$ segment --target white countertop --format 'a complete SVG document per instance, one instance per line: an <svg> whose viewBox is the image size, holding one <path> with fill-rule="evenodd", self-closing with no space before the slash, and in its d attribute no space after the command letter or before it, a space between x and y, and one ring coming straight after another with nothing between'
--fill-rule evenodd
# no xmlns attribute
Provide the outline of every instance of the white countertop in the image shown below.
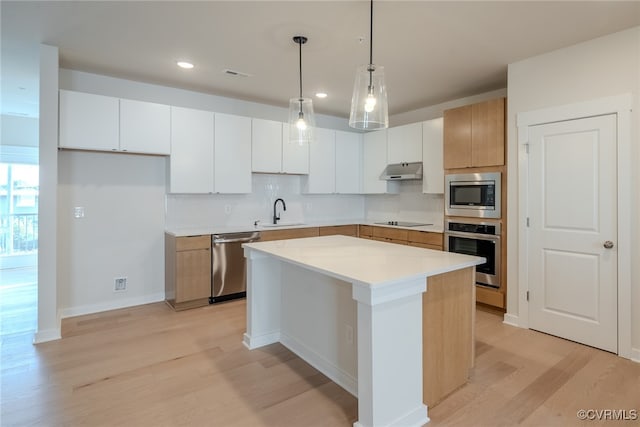
<svg viewBox="0 0 640 427"><path fill-rule="evenodd" d="M242 245L246 249L257 251L347 281L379 286L390 285L402 280L416 279L453 271L487 262L485 258L376 241L338 235L274 241L249 243Z"/></svg>
<svg viewBox="0 0 640 427"><path fill-rule="evenodd" d="M252 231L264 231L314 227L333 226L357 224L420 231L443 233L443 224L436 224L428 226L406 227L381 224L376 224L376 222L381 222L385 220L365 220L361 218L359 219L333 220L331 221L314 221L302 224L283 225L276 227L267 227L259 224L256 228L253 224L241 226L216 226L188 227L171 229L171 228L164 230L169 234L179 237L217 234Z"/></svg>

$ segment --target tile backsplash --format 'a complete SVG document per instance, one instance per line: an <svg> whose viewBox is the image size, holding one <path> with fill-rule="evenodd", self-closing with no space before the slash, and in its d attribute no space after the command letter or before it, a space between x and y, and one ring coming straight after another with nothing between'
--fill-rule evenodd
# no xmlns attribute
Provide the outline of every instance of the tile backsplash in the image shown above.
<svg viewBox="0 0 640 427"><path fill-rule="evenodd" d="M400 192L396 194L370 195L366 196L365 207L365 216L367 220L396 220L418 222L424 222L442 226L444 214L444 194L422 194L422 181L402 181L400 184Z"/></svg>
<svg viewBox="0 0 640 427"><path fill-rule="evenodd" d="M282 216L282 220L301 222L311 222L355 219L382 220L393 219L443 224L443 195L426 195L422 193L422 182L402 181L399 195L311 195L301 193L301 175L252 174L253 193L248 194L177 195L173 194L166 195L166 228L222 226L241 226L252 225L254 221L271 222L273 214L273 202L278 198L284 199L289 211Z"/></svg>

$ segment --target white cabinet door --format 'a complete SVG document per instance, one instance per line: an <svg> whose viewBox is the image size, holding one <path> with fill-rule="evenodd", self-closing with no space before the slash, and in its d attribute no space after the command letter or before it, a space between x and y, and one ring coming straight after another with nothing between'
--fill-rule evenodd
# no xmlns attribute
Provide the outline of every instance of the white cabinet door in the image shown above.
<svg viewBox="0 0 640 427"><path fill-rule="evenodd" d="M176 107L171 107L171 144L169 193L214 193L214 113L207 111Z"/></svg>
<svg viewBox="0 0 640 427"><path fill-rule="evenodd" d="M386 167L387 163L387 130L380 130L371 132L365 133L363 137L363 193L368 194L394 193L399 191L399 182L390 182L379 178Z"/></svg>
<svg viewBox="0 0 640 427"><path fill-rule="evenodd" d="M309 145L307 144L289 143L289 123L283 123L282 142L282 172L290 174L309 174L310 169L309 162Z"/></svg>
<svg viewBox="0 0 640 427"><path fill-rule="evenodd" d="M444 193L443 144L443 118L440 118L422 122L423 132L422 150L423 154L423 193L440 194Z"/></svg>
<svg viewBox="0 0 640 427"><path fill-rule="evenodd" d="M171 118L169 105L160 104L124 99L120 99L120 150L139 153L170 155L170 128Z"/></svg>
<svg viewBox="0 0 640 427"><path fill-rule="evenodd" d="M283 124L280 122L253 118L252 121L252 171L266 173L278 173L282 172L282 134Z"/></svg>
<svg viewBox="0 0 640 427"><path fill-rule="evenodd" d="M224 114L215 114L214 161L214 176L215 192L220 193L251 193L251 118Z"/></svg>
<svg viewBox="0 0 640 427"><path fill-rule="evenodd" d="M361 193L362 169L362 134L352 132L336 131L335 144L336 184L336 193L347 194L354 194Z"/></svg>
<svg viewBox="0 0 640 427"><path fill-rule="evenodd" d="M422 123L413 123L406 125L400 126L388 129L387 149L388 151L388 163L391 164L406 162L422 162Z"/></svg>
<svg viewBox="0 0 640 427"><path fill-rule="evenodd" d="M335 192L335 131L327 129L317 128L314 131L314 138L309 145L309 174L307 178L305 192L319 194L331 194Z"/></svg>
<svg viewBox="0 0 640 427"><path fill-rule="evenodd" d="M68 148L107 151L117 151L119 147L119 102L118 98L64 90L60 90L59 95L59 147Z"/></svg>

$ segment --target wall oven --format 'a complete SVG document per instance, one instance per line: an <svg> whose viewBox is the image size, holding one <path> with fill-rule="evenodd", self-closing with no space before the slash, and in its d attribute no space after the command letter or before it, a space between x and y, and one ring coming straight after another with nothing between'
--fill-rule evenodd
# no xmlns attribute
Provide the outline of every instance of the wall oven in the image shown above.
<svg viewBox="0 0 640 427"><path fill-rule="evenodd" d="M489 173L449 174L445 176L445 214L451 216L475 217L484 218L492 218L499 219L501 216L501 172Z"/></svg>
<svg viewBox="0 0 640 427"><path fill-rule="evenodd" d="M476 284L496 289L500 288L501 282L500 278L501 264L500 224L488 222L466 222L464 223L448 219L445 221L444 242L445 251L453 252L476 256L483 257L487 260L484 264L476 266Z"/></svg>

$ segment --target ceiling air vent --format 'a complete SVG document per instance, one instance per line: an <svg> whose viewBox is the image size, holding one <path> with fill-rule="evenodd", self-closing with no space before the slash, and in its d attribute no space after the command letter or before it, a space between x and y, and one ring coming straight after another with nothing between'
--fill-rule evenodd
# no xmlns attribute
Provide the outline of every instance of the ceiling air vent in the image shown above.
<svg viewBox="0 0 640 427"><path fill-rule="evenodd" d="M224 69L223 72L224 74L236 77L250 77L251 75L249 74L234 70L230 69Z"/></svg>

